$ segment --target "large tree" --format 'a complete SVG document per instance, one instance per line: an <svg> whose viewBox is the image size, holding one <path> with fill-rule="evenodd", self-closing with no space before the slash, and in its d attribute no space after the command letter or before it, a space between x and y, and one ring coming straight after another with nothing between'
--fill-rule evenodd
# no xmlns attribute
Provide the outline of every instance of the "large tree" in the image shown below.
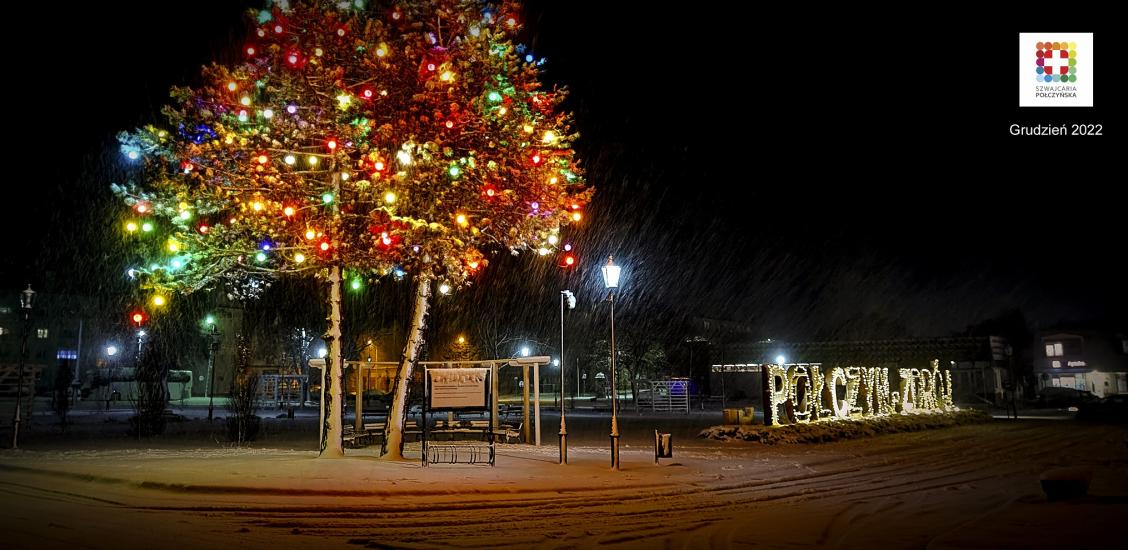
<svg viewBox="0 0 1128 550"><path fill-rule="evenodd" d="M170 294L286 276L318 277L326 283L329 352L324 403L326 423L321 454L341 456L341 291L343 279L412 278L415 285L411 326L403 352L385 442L391 456L401 457L407 389L420 348L433 287L443 294L468 283L487 265L490 253L535 249L541 256L554 253L560 226L579 220L590 195L572 149L571 116L559 110L564 91L543 89L538 81L540 60L513 41L522 24L518 5L508 2L495 6L467 0L407 1L368 7L364 1L279 2L273 9L253 13L250 39L242 46L243 62L205 66L199 86L173 88L165 122L120 135L124 155L137 164L136 180L116 188L133 210L124 227L152 257L132 272L151 293L150 304L161 305Z"/></svg>

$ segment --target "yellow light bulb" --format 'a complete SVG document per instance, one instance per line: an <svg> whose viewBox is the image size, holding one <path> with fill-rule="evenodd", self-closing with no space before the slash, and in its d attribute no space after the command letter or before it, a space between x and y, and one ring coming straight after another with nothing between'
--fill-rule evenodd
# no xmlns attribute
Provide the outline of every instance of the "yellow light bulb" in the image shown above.
<svg viewBox="0 0 1128 550"><path fill-rule="evenodd" d="M319 160L317 156L313 155L309 155L307 159L308 164L312 166L316 166L317 165Z"/></svg>
<svg viewBox="0 0 1128 550"><path fill-rule="evenodd" d="M167 245L168 250L172 252L176 252L179 251L180 247L179 243L173 240L170 240Z"/></svg>
<svg viewBox="0 0 1128 550"><path fill-rule="evenodd" d="M284 208L283 212L285 216L293 216L295 212L295 210L291 207L288 206Z"/></svg>
<svg viewBox="0 0 1128 550"><path fill-rule="evenodd" d="M316 236L316 234L314 230L311 229L306 231L305 236L308 240L313 240Z"/></svg>
<svg viewBox="0 0 1128 550"><path fill-rule="evenodd" d="M264 208L263 203L257 201L253 203L253 209L256 211L260 211Z"/></svg>
<svg viewBox="0 0 1128 550"><path fill-rule="evenodd" d="M396 200L396 194L390 191L386 193L384 198L385 202L390 204L395 202Z"/></svg>
<svg viewBox="0 0 1128 550"><path fill-rule="evenodd" d="M542 139L543 143L554 143L557 138L553 131L546 131Z"/></svg>
<svg viewBox="0 0 1128 550"><path fill-rule="evenodd" d="M227 87L229 91L234 91L238 88L236 82L232 81L227 84Z"/></svg>
<svg viewBox="0 0 1128 550"><path fill-rule="evenodd" d="M526 133L531 133L534 131L534 127L531 125L525 125L524 124L523 129Z"/></svg>
<svg viewBox="0 0 1128 550"><path fill-rule="evenodd" d="M126 230L130 232L134 232L138 229L138 225L134 222L128 222L126 225Z"/></svg>
<svg viewBox="0 0 1128 550"><path fill-rule="evenodd" d="M459 225L464 226L466 226L468 222L466 216L463 214L458 214L456 217L456 221Z"/></svg>
<svg viewBox="0 0 1128 550"><path fill-rule="evenodd" d="M157 295L152 298L152 303L156 306L161 306L165 305L166 301L164 297L160 295Z"/></svg>
<svg viewBox="0 0 1128 550"><path fill-rule="evenodd" d="M580 212L574 212L572 215L572 220L577 222L581 220L582 216Z"/></svg>
<svg viewBox="0 0 1128 550"><path fill-rule="evenodd" d="M296 253L298 254L295 254L294 259L295 263L302 263L304 262L306 258L305 258L304 254L300 253Z"/></svg>

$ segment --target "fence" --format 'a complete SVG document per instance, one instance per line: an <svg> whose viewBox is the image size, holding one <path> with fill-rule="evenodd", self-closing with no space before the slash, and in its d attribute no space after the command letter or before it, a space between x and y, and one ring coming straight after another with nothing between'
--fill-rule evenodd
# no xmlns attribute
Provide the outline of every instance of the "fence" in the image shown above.
<svg viewBox="0 0 1128 550"><path fill-rule="evenodd" d="M302 406L302 387L306 379L306 375L290 374L262 374L259 379L258 394L258 400L261 406L273 406L284 407L293 405Z"/></svg>
<svg viewBox="0 0 1128 550"><path fill-rule="evenodd" d="M638 399L636 403L636 409L648 408L653 411L662 412L682 412L689 414L689 380L685 378L673 378L675 379L649 381L643 380L639 382Z"/></svg>

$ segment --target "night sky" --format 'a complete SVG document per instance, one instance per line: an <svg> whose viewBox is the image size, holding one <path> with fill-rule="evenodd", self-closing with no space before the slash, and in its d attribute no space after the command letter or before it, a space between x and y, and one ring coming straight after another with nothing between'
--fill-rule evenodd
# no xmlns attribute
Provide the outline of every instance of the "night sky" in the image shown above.
<svg viewBox="0 0 1128 550"><path fill-rule="evenodd" d="M813 16L814 6L786 12L723 5L598 2L529 2L525 35L535 54L547 58L545 81L569 87L581 140L578 147L597 192L583 230L573 233L585 270L569 283L596 298L600 260L613 253L626 268L625 309L678 312L747 323L765 336L795 339L886 336L943 336L1016 307L1038 328L1061 322L1128 323L1123 187L1123 126L1112 110L1123 89L1111 32L1099 24L1115 18L1070 5L1070 31L1093 31L1102 62L1094 109L1017 109L1014 63L1019 30L1043 30L1036 12L985 14L953 6L943 13L858 13L847 7ZM107 211L114 164L121 160L112 135L157 117L170 85L192 83L200 65L216 56L230 60L245 29L241 12L260 2L200 1L85 3L55 10L47 20L14 27L4 39L10 65L7 81L10 150L9 203L4 221L10 247L0 260L0 281L7 288L46 284L45 271L76 280L73 248L84 249L83 261L96 261L98 243L83 226L117 223ZM1104 124L1103 137L1013 137L1006 132L1010 123L1095 122ZM513 272L488 272L479 286L480 295L522 293L558 298L542 269L532 288L513 289ZM521 259L505 269L526 269L533 259ZM100 287L96 281L83 280L87 292Z"/></svg>

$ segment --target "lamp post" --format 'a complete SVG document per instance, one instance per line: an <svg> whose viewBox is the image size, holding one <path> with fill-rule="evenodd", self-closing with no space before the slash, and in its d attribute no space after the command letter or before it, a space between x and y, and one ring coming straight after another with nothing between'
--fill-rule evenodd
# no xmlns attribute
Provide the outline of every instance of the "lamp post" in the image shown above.
<svg viewBox="0 0 1128 550"><path fill-rule="evenodd" d="M611 466L613 470L619 470L619 441L620 435L618 429L617 418L618 400L616 378L616 354L614 324L615 291L618 287L620 275L620 267L613 264L613 257L609 256L608 263L602 267L602 271L605 287L609 292L608 300L611 308L610 317L611 338L610 343L611 365L611 379L612 399L611 408L612 416L610 437L611 441Z"/></svg>
<svg viewBox="0 0 1128 550"><path fill-rule="evenodd" d="M220 334L216 325L213 323L209 323L211 328L208 333L209 343L208 374L208 380L207 395L209 399L208 414L208 419L209 423L213 421L214 407L214 368L215 354L219 347L218 337Z"/></svg>
<svg viewBox="0 0 1128 550"><path fill-rule="evenodd" d="M24 383L24 371L27 353L27 343L30 331L30 321L36 293L29 284L27 289L20 293L20 305L24 323L18 367L17 396L14 414L12 448L18 449L18 439L21 423L22 392Z"/></svg>
<svg viewBox="0 0 1128 550"><path fill-rule="evenodd" d="M560 375L561 383L559 392L561 409L559 434L560 438L560 449L559 464L567 464L567 433L565 417L564 388L565 381L564 368L564 307L566 298L570 310L576 306L576 300L574 294L569 290L563 290L560 294L561 301L560 316L561 321L560 344Z"/></svg>

